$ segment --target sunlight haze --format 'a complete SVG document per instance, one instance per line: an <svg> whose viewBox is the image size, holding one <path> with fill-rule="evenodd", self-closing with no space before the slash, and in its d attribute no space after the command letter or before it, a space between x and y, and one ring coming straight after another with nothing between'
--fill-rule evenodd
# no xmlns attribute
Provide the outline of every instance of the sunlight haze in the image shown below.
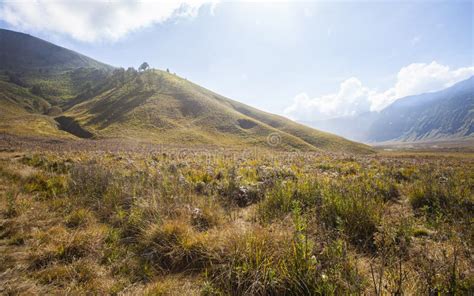
<svg viewBox="0 0 474 296"><path fill-rule="evenodd" d="M25 31L115 66L137 66L145 60L153 67L164 69L168 68L179 75L229 97L270 112L279 113L294 119L307 120L308 116L334 117L380 109L401 96L442 89L473 74L473 43L472 2L456 1L452 3L433 1L395 2L391 1L349 2L303 1L262 1L258 2L216 1L113 2L72 4L74 2L38 1L34 5L18 2L2 1L0 5L0 27ZM352 81L357 81L357 93L341 94L342 87ZM331 108L344 104L344 111L332 112ZM408 75L412 86L401 85ZM32 10L35 5L41 5L42 9ZM404 70L412 73L403 74Z"/></svg>

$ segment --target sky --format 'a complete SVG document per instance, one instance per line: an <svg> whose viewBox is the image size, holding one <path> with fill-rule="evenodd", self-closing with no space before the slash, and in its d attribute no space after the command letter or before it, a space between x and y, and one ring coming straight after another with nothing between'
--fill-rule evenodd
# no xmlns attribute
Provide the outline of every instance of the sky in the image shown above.
<svg viewBox="0 0 474 296"><path fill-rule="evenodd" d="M0 27L27 33L79 52L114 66L137 67L145 60L153 68L166 69L225 96L269 112L280 114L295 120L308 121L360 114L369 111L379 111L394 101L404 96L439 90L474 75L473 26L474 7L472 1L242 1L197 0L135 1L74 1L70 0L0 1Z"/></svg>

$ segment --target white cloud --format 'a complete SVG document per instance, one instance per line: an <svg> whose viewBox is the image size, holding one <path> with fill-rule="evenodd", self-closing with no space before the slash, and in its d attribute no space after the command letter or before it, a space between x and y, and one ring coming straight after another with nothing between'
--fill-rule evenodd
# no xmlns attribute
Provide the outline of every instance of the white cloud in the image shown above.
<svg viewBox="0 0 474 296"><path fill-rule="evenodd" d="M449 66L442 65L434 61L429 64L423 63L414 63L402 68L397 75L397 81L394 87L391 88L382 93L377 93L369 98L372 103L371 110L376 111L381 110L395 101L399 98L422 93L437 91L448 87L458 82L466 79L474 75L474 67L465 67L453 70L451 70Z"/></svg>
<svg viewBox="0 0 474 296"><path fill-rule="evenodd" d="M123 37L129 32L144 28L156 23L161 23L175 17L194 17L202 6L208 4L212 15L214 11L217 0L185 0L131 1L122 0L116 1L83 1L61 0L52 1L44 0L35 1L8 1L0 3L0 19L16 28L35 31L48 31L54 33L67 34L78 40L90 42L100 40L110 40L115 41Z"/></svg>
<svg viewBox="0 0 474 296"><path fill-rule="evenodd" d="M441 90L474 75L474 67L465 67L452 70L447 66L438 63L434 61L431 63L414 63L402 68L398 73L396 82L394 86L382 92L378 92L363 85L357 78L353 77L341 82L338 92L314 98L311 98L305 93L298 94L294 99L292 104L284 110L285 115L293 119L303 121L311 121L346 116L356 115L368 111L379 111L386 107L398 99L406 96Z"/></svg>
<svg viewBox="0 0 474 296"><path fill-rule="evenodd" d="M356 78L352 77L342 82L338 92L311 99L306 93L302 93L296 96L292 105L285 109L284 113L292 118L303 121L310 121L317 118L319 119L343 116L347 116L354 115L370 108L368 97L371 93L369 89L362 86L362 83Z"/></svg>

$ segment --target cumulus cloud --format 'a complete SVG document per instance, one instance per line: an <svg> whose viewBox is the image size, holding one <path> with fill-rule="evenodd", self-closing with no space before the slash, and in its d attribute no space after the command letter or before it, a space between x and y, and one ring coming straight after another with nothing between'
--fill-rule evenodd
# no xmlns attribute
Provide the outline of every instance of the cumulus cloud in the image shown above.
<svg viewBox="0 0 474 296"><path fill-rule="evenodd" d="M384 91L380 92L369 88L363 85L357 78L353 77L346 80L341 83L338 91L334 93L314 98L311 98L305 93L298 94L294 99L292 104L284 110L285 115L293 119L303 121L311 121L346 116L350 116L359 114L369 111L380 111L398 99L407 96L436 91L446 88L458 82L466 79L474 75L474 67L465 67L457 69L452 69L448 66L442 65L434 61L428 64L426 63L414 63L402 68L398 73L396 82L394 86Z"/></svg>
<svg viewBox="0 0 474 296"><path fill-rule="evenodd" d="M37 0L35 1L12 1L0 2L0 19L16 28L35 31L48 31L54 33L66 34L78 40L90 42L100 40L107 40L116 41L132 31L147 27L156 23L161 23L175 17L194 17L203 5L208 5L212 14L217 0L185 0L133 1L120 0L116 1L84 1L62 0Z"/></svg>
<svg viewBox="0 0 474 296"><path fill-rule="evenodd" d="M397 81L394 87L391 88L382 93L375 93L370 99L372 103L371 110L379 111L392 103L399 98L422 93L437 91L448 87L458 82L466 79L474 75L474 67L464 67L457 69L451 70L449 66L442 65L434 61L429 64L421 63L414 63L402 68L397 75Z"/></svg>
<svg viewBox="0 0 474 296"><path fill-rule="evenodd" d="M368 98L371 94L371 92L368 88L363 86L361 82L356 78L352 77L341 83L338 92L314 98L310 98L306 93L302 93L296 96L292 105L285 109L285 114L291 117L291 118L303 121L310 121L316 119L355 115L371 107Z"/></svg>

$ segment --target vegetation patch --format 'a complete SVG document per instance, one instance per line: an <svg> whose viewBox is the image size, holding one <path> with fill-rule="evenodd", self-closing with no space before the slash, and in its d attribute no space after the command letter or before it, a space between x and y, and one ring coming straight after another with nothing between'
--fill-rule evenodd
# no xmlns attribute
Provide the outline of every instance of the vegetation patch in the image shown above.
<svg viewBox="0 0 474 296"><path fill-rule="evenodd" d="M471 270L473 171L473 158L463 154L449 157L406 154L365 156L314 153L300 154L264 152L254 155L239 151L218 151L211 155L188 149L186 155L172 147L157 151L155 147L82 141L70 146L69 142L24 142L0 153L0 239L1 293L54 294L66 290L79 294L198 295L282 295L445 294L464 295L473 289ZM42 148L37 152L26 151L27 144Z"/></svg>

